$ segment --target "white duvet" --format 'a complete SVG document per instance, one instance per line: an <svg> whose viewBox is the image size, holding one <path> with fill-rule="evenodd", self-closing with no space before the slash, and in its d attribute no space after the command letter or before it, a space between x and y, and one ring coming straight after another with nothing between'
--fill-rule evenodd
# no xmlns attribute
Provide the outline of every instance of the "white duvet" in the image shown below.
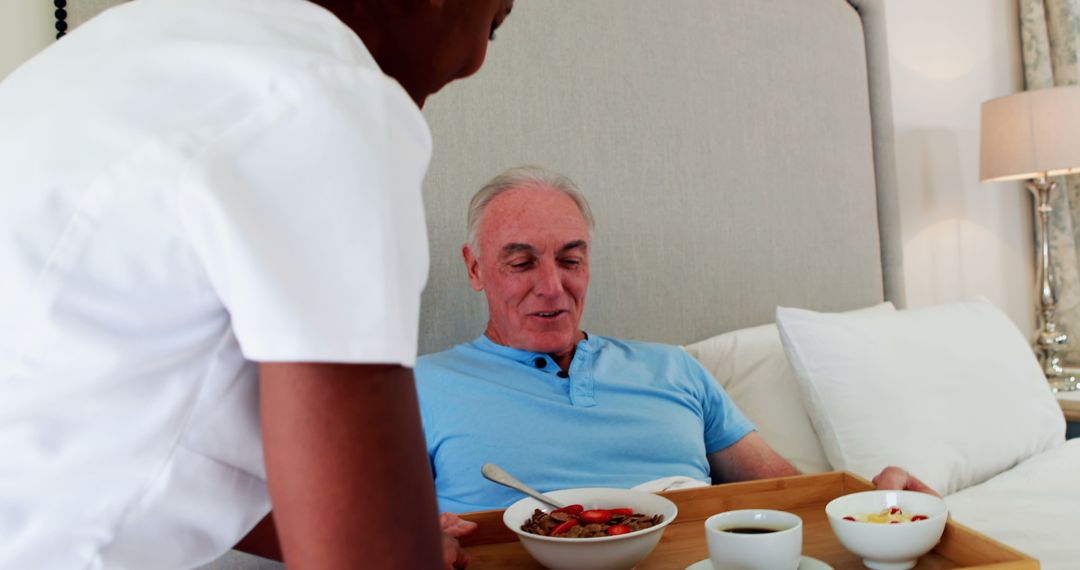
<svg viewBox="0 0 1080 570"><path fill-rule="evenodd" d="M1080 439L1073 439L1056 448L1039 454L983 483L949 495L946 499L953 519L1039 560L1043 570L1080 570Z"/></svg>

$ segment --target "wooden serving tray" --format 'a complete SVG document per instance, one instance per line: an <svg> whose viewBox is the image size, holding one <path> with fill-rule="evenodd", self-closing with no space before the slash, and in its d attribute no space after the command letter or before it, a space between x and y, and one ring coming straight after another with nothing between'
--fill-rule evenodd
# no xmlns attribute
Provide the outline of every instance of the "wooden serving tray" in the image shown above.
<svg viewBox="0 0 1080 570"><path fill-rule="evenodd" d="M649 557L636 566L636 570L680 570L708 556L703 527L704 520L713 514L733 509L764 508L783 510L799 515L804 521L803 554L826 562L836 570L857 570L865 568L860 559L843 548L833 534L824 511L825 504L838 496L875 488L868 481L845 471L729 484L660 493L677 504L679 510L676 520L666 528L661 541ZM1038 561L990 538L950 520L938 545L920 559L914 570L945 570L959 568L987 570L1035 570L1040 567ZM461 517L479 523L477 532L461 542L474 559L469 570L508 569L542 569L521 546L516 535L502 524L502 510L466 513Z"/></svg>

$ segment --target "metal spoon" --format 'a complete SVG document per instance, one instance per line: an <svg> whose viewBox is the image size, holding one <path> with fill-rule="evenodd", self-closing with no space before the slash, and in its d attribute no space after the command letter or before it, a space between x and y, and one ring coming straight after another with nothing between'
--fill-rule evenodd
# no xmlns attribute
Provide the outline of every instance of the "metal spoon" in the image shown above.
<svg viewBox="0 0 1080 570"><path fill-rule="evenodd" d="M514 489L551 506L557 509L563 508L565 505L554 500L524 484L497 465L491 463L483 464L481 471L484 477L493 482Z"/></svg>

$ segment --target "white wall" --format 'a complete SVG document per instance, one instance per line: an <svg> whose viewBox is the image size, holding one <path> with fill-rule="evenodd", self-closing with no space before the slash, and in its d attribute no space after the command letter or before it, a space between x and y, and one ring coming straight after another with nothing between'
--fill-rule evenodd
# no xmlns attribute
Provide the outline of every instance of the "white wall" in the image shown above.
<svg viewBox="0 0 1080 570"><path fill-rule="evenodd" d="M1012 318L1025 334L1034 330L1034 255L1030 194L1018 183L979 183L978 172L980 105L985 100L1023 89L1017 0L886 0L899 186L908 303L915 307L984 295Z"/></svg>
<svg viewBox="0 0 1080 570"><path fill-rule="evenodd" d="M1026 332L1034 329L1033 290L1033 251L1029 197L1018 183L981 184L978 179L979 106L983 100L1021 90L1022 80L1016 0L886 0L889 40L907 290L909 305L915 307L984 295L1001 308ZM54 39L51 3L44 0L0 0L0 78Z"/></svg>
<svg viewBox="0 0 1080 570"><path fill-rule="evenodd" d="M50 43L55 37L53 7L52 2L45 0L0 0L0 79L6 76L15 68Z"/></svg>

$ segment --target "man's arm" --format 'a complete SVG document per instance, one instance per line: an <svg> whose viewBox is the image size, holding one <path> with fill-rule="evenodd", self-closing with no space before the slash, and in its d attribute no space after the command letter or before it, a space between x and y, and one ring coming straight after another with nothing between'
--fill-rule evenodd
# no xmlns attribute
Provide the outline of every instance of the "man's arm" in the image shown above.
<svg viewBox="0 0 1080 570"><path fill-rule="evenodd" d="M739 481L798 475L799 471L773 450L756 431L752 431L730 446L726 448L708 455L713 484Z"/></svg>
<svg viewBox="0 0 1080 570"><path fill-rule="evenodd" d="M411 369L393 365L356 365L301 363L261 363L260 368L260 394L263 437L268 478L276 528L286 563L290 569L334 569L377 568L410 570L441 567L441 540L432 477L427 459Z"/></svg>
<svg viewBox="0 0 1080 570"><path fill-rule="evenodd" d="M725 449L709 454L708 459L712 473L712 483L717 484L728 482L797 475L799 471L773 450L757 432L751 432L734 444ZM888 466L872 480L878 489L899 489L916 491L940 496L940 494L904 469L894 466Z"/></svg>
<svg viewBox="0 0 1080 570"><path fill-rule="evenodd" d="M442 554L444 567L449 570L455 568L465 568L472 558L461 546L458 539L469 535L476 531L477 523L462 519L453 513L445 512L440 514L439 520L442 530ZM258 523L234 548L240 551L277 561L283 561L273 521L272 511Z"/></svg>

